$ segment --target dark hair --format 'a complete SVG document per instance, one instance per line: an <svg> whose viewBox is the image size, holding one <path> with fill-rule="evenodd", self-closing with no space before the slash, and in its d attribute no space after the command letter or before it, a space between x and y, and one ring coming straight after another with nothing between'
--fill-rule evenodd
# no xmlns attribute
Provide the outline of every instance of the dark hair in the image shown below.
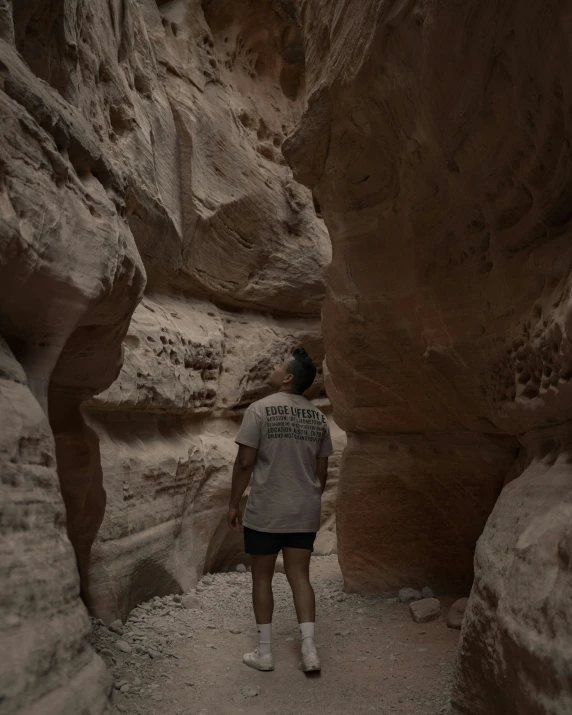
<svg viewBox="0 0 572 715"><path fill-rule="evenodd" d="M287 372L293 376L293 388L296 393L303 394L312 384L316 375L316 366L306 351L302 347L293 351L293 358L288 365Z"/></svg>

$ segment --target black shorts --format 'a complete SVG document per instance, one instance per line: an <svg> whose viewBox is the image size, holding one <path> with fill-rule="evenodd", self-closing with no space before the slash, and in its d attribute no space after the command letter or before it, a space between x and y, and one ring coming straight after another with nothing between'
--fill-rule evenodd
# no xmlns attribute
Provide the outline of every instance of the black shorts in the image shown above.
<svg viewBox="0 0 572 715"><path fill-rule="evenodd" d="M277 554L284 548L289 548L306 549L312 551L317 532L279 533L264 532L251 529L245 526L244 529L244 535L245 553L252 555L268 555Z"/></svg>

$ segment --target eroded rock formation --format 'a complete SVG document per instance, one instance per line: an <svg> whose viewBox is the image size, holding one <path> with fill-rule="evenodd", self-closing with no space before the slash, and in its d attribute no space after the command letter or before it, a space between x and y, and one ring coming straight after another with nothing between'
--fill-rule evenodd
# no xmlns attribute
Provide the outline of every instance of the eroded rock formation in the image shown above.
<svg viewBox="0 0 572 715"><path fill-rule="evenodd" d="M102 661L89 646L90 625L86 610L78 597L79 581L73 550L66 534L66 518L57 474L54 439L45 413L29 388L25 372L4 340L0 338L0 411L2 427L0 431L0 539L0 572L2 576L0 595L0 639L4 655L0 669L0 695L3 712L36 715L77 712L94 713L108 712L107 698L113 685Z"/></svg>
<svg viewBox="0 0 572 715"><path fill-rule="evenodd" d="M347 587L363 592L427 582L439 589L456 589L471 582L471 552L497 495L508 481L478 546L475 584L466 615L454 702L458 712L475 715L570 712L570 624L566 583L570 579L568 498L572 372L570 200L570 76L569 12L563 3L395 2L308 0L304 4L308 109L284 150L298 178L312 188L334 243L324 315L329 390L338 423L351 434L340 477L339 549Z"/></svg>
<svg viewBox="0 0 572 715"><path fill-rule="evenodd" d="M301 114L304 98L304 56L296 2L285 0L231 2L128 0L62 2L0 0L0 227L0 331L17 378L7 392L20 391L22 418L6 409L1 417L14 421L5 452L22 459L22 481L8 471L4 488L24 503L47 503L41 522L24 509L22 516L8 514L2 533L8 543L7 562L22 594L36 587L35 565L53 560L54 547L62 555L44 574L49 586L38 609L21 596L17 616L6 622L6 637L19 644L25 676L2 670L2 688L11 712L38 710L54 712L103 713L107 707L105 674L86 643L87 616L80 601L71 548L63 535L62 496L66 506L68 536L75 550L85 600L107 620L124 614L142 598L191 586L202 571L232 565L240 558L240 546L222 523L235 448L232 440L245 405L264 394L266 374L296 345L303 343L317 360L323 359L319 318L330 247L324 223L317 218L310 191L296 183L281 154L281 143ZM324 514L323 551L334 548L331 491ZM49 609L73 615L75 627L46 628ZM28 431L33 428L45 444L41 475L36 467L36 442L28 449ZM44 638L40 651L25 635L31 617ZM321 375L311 395L328 410ZM45 679L38 663L39 652L44 663L55 662L53 678ZM343 438L338 430L338 460ZM57 490L54 454L61 492Z"/></svg>
<svg viewBox="0 0 572 715"><path fill-rule="evenodd" d="M93 549L88 593L91 610L107 622L124 616L142 599L193 587L202 573L234 566L244 557L241 537L227 529L226 510L232 465L236 452L234 439L244 406L268 392L265 383L270 368L298 342L308 345L321 360L320 335L315 321L283 318L275 319L251 311L238 314L218 309L213 304L170 299L163 295L147 295L137 309L125 341L125 365L116 383L85 406L86 419L99 437L104 488L107 494L106 514ZM319 539L325 552L336 546L332 532L336 477L345 436L332 424L336 447L323 512L324 533ZM312 389L319 406L329 412L329 403L322 397L323 383L320 378Z"/></svg>

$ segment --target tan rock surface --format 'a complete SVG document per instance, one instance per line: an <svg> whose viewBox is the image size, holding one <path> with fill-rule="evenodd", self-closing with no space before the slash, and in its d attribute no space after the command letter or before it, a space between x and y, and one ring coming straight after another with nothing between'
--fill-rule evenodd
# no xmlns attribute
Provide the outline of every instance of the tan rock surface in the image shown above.
<svg viewBox="0 0 572 715"><path fill-rule="evenodd" d="M439 600L435 598L426 598L410 604L409 610L415 623L425 623L434 621L441 617L441 605Z"/></svg>
<svg viewBox="0 0 572 715"><path fill-rule="evenodd" d="M205 572L232 569L239 563L246 561L241 536L228 530L226 516L232 468L236 450L234 439L238 425L237 419L208 416L199 423L176 415L138 414L120 412L89 412L88 421L99 436L104 484L107 496L107 510L93 549L88 592L89 604L93 613L108 623L119 617L124 619L136 604L151 597L191 589ZM317 554L336 551L334 507L337 489L337 471L345 441L344 434L333 423L332 428L335 447L324 502Z"/></svg>
<svg viewBox="0 0 572 715"><path fill-rule="evenodd" d="M568 85L557 44L567 58L563 37L539 32L532 61L527 31L547 15L557 24L559 3L551 2L541 10L529 4L496 15L491 6L474 3L474 31L453 33L469 15L465 5L440 11L441 2L422 9L389 10L389 4L356 3L313 0L305 4L308 80L308 110L285 149L298 177L309 184L317 196L334 244L334 258L329 271L329 292L324 311L324 327L328 348L329 383L340 425L353 431L392 432L459 431L520 434L527 429L571 417L570 345L566 330L569 317L567 281L572 263L572 253L567 236L567 140L560 117L568 97L560 88ZM502 102L510 73L506 66L510 52L524 61L513 70L524 91ZM507 49L503 33L518 17L519 27ZM443 54L443 39L450 31L456 40ZM467 63L451 61L457 53L466 53ZM371 82L373 66L385 70ZM480 44L480 28L486 36L486 48ZM309 146L324 147L320 156Z"/></svg>
<svg viewBox="0 0 572 715"><path fill-rule="evenodd" d="M472 580L472 564L475 544L502 488L505 475L514 460L514 455L495 442L479 435L457 434L453 442L450 435L378 435L353 433L348 436L348 445L343 457L338 495L337 516L338 550L346 587L350 592L371 594L387 591L397 591L404 586L412 586L420 590L428 583L437 593L469 591Z"/></svg>
<svg viewBox="0 0 572 715"><path fill-rule="evenodd" d="M180 154L171 156L171 133L165 129L152 149L178 163L178 176L152 199L145 195L149 183L134 162L141 148L141 122L131 125L122 140L131 182L127 199L128 217L149 278L147 294L135 314L125 341L125 363L117 382L86 405L89 422L99 436L103 477L109 505L94 550L88 590L90 607L106 621L125 616L139 601L174 590L190 588L205 570L229 567L243 556L240 538L228 532L224 519L235 447L233 439L245 406L267 393L266 377L292 348L302 343L319 362L324 358L318 319L323 294L324 270L331 252L324 224L316 218L310 192L294 182L279 147L303 110L303 51L294 3L218 3L206 6L178 2L146 7L144 23L158 60L157 77L148 83L146 100L157 108L166 94ZM325 531L333 531L333 498L327 497ZM308 396L318 398L325 394L321 375ZM330 532L326 549L335 549Z"/></svg>
<svg viewBox="0 0 572 715"><path fill-rule="evenodd" d="M102 662L89 646L90 626L86 610L79 598L79 583L73 551L65 532L65 515L56 471L55 446L47 418L29 389L24 371L4 341L0 338L0 502L2 506L0 521L0 571L2 578L0 597L0 639L3 655L0 670L0 698L3 714L24 713L32 715L80 712L92 715L108 712L107 697L111 689L111 679Z"/></svg>
<svg viewBox="0 0 572 715"><path fill-rule="evenodd" d="M2 603L2 706L4 713L59 714L81 711L95 715L108 711L109 677L89 646L89 622L79 594L76 559L65 533L66 526L84 572L89 550L102 517L105 501L93 436L85 426L79 408L82 400L109 386L120 370L123 337L144 285L143 266L127 223L121 217L122 173L103 155L98 137L80 110L37 76L23 61L25 44L46 33L51 38L45 48L48 55L63 49L61 33L50 34L47 26L26 35L19 21L42 13L45 3L39 2L33 7L3 3L0 18L0 115L0 332L14 352L20 377L9 389L0 413L3 423L4 450L2 514L3 534ZM58 65L45 55L42 70ZM13 8L16 21L15 31L11 21Z"/></svg>
<svg viewBox="0 0 572 715"><path fill-rule="evenodd" d="M203 569L235 556L237 546L222 536L221 521L234 447L231 438L244 406L264 393L264 379L271 367L302 341L319 360L324 356L317 322L324 291L324 271L331 254L326 228L316 216L310 192L296 183L280 152L280 144L299 116L303 107L304 57L295 2L198 3L194 0L76 3L0 2L0 231L0 334L7 338L54 433L61 492L66 506L68 533L76 552L85 597L104 614L124 614L139 599L192 582ZM49 710L54 715L79 711L83 693L68 703L58 699L56 684L31 667L26 688L30 701L54 693ZM92 698L85 712L101 713L108 705L95 660L82 688ZM46 631L45 658L69 645L54 632ZM148 278L148 291L122 347L129 322ZM74 669L92 657L86 645ZM82 608L69 588L69 607ZM321 378L311 396L324 397ZM22 709L15 695L10 712ZM102 526L91 563L92 543ZM78 637L86 637L78 620Z"/></svg>
<svg viewBox="0 0 572 715"><path fill-rule="evenodd" d="M572 430L568 426L557 429L541 430L525 437L529 465L521 476L506 486L497 503L477 547L475 563L475 581L462 627L462 637L453 694L454 714L511 715L532 712L566 715L572 708L572 690L570 684L570 645L572 637L572 624L570 615L572 492L570 477Z"/></svg>
<svg viewBox="0 0 572 715"><path fill-rule="evenodd" d="M447 626L450 628L460 630L463 622L468 602L468 598L461 598L455 601L449 610L447 617Z"/></svg>
<svg viewBox="0 0 572 715"><path fill-rule="evenodd" d="M330 232L333 248L323 326L328 360L326 382L339 425L350 432L348 453L340 475L339 549L343 567L357 591L382 589L389 579L385 559L399 566L390 573L395 585L410 585L406 575L417 573L422 552L424 574L441 572L442 584L452 588L472 578L470 552L502 482L508 484L482 537L477 556L477 578L465 620L456 694L457 708L465 715L536 713L558 715L570 712L570 631L567 618L565 529L560 519L566 510L564 440L556 437L556 426L572 419L570 181L572 158L569 150L570 82L569 9L556 0L541 3L390 3L308 0L303 7L308 109L284 149L297 177L312 189ZM522 474L531 432L540 428L563 455L551 468L531 467ZM438 438L446 447L444 454L419 461L401 444L430 446ZM376 455L393 441L399 450L380 461ZM524 446L524 454L509 468L517 447L516 436ZM394 530L377 525L389 515ZM364 526L361 535L348 527L353 522ZM492 455L486 444L497 435Z"/></svg>

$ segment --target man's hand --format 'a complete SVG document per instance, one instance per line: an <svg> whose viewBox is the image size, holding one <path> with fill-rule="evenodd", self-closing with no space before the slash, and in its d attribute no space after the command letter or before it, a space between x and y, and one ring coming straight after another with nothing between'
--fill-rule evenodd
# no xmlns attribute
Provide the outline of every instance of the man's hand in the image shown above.
<svg viewBox="0 0 572 715"><path fill-rule="evenodd" d="M321 489L322 494L323 494L326 484L328 473L328 457L317 457L317 477L319 481Z"/></svg>
<svg viewBox="0 0 572 715"><path fill-rule="evenodd" d="M229 506L227 521L229 528L235 531L239 532L242 525L242 513L240 509L235 507Z"/></svg>
<svg viewBox="0 0 572 715"><path fill-rule="evenodd" d="M247 488L256 461L258 450L255 448L240 444L237 456L233 468L231 492L229 500L229 508L227 521L229 528L239 532L242 525L242 513L240 509L240 502Z"/></svg>

